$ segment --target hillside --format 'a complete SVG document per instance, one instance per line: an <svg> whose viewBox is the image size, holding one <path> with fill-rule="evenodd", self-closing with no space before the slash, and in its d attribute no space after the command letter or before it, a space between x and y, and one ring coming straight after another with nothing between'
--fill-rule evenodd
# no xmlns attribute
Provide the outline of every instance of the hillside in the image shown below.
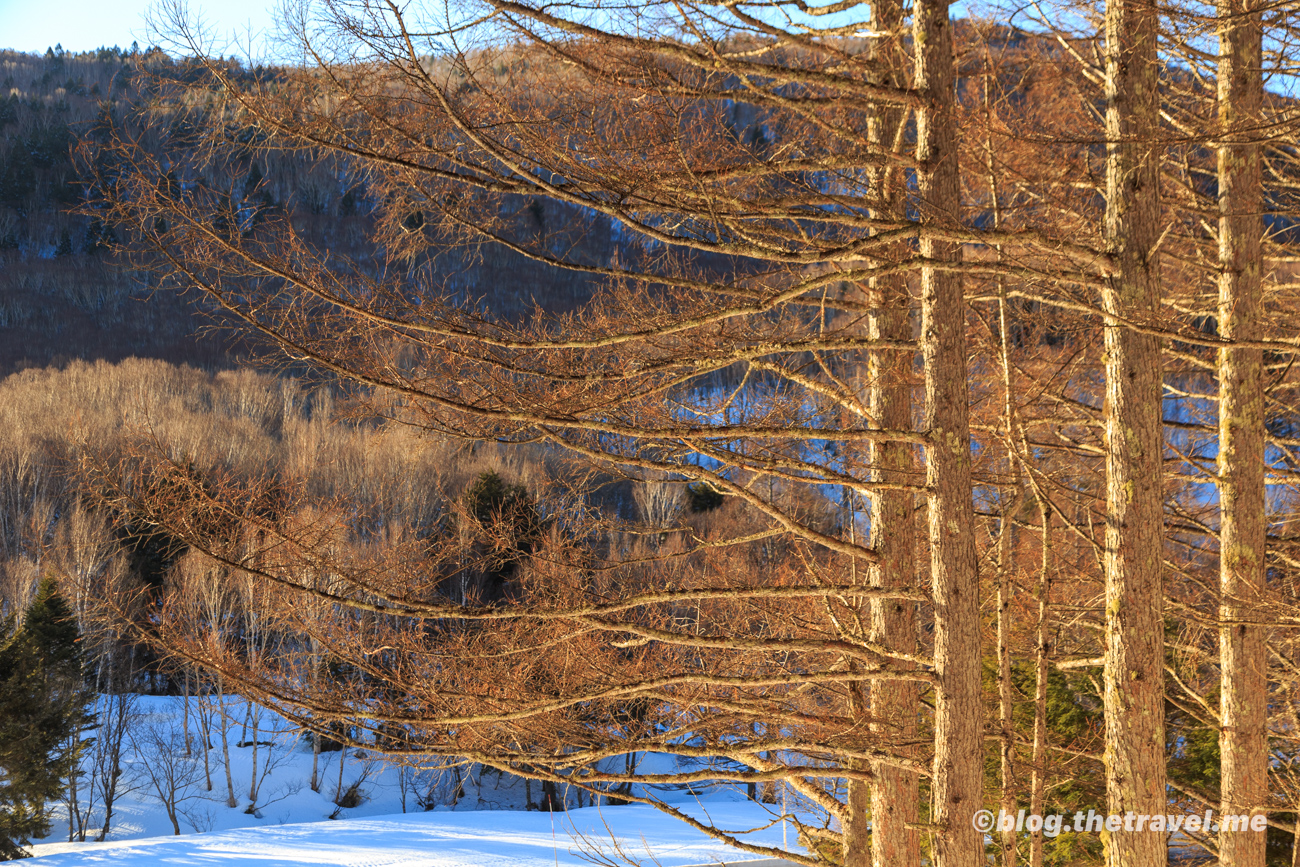
<svg viewBox="0 0 1300 867"><path fill-rule="evenodd" d="M113 49L77 54L51 50L43 56L0 51L0 375L34 366L61 365L73 359L117 361L135 355L210 368L237 365L252 347L230 330L210 327L225 321L178 292L158 290L157 282L107 253L117 234L91 215L75 211L86 200L88 168L74 150L79 137L101 140L122 124L136 104L153 97L139 67L180 65L162 52ZM454 292L467 299L487 296L517 315L537 306L559 312L575 309L591 294L588 279L541 266L505 249L446 250L395 264L371 243L373 205L363 178L353 176L346 166L310 163L305 156L290 153L246 158L235 168L241 190L262 210L291 216L303 237L360 262L375 273L399 267L434 291ZM618 234L607 224L568 242L581 246L590 262L604 262L614 255ZM571 225L574 215L561 206L537 200L529 212L537 232ZM260 68L240 71L247 77L268 77L274 72ZM168 135L185 135L185 122L178 118Z"/></svg>

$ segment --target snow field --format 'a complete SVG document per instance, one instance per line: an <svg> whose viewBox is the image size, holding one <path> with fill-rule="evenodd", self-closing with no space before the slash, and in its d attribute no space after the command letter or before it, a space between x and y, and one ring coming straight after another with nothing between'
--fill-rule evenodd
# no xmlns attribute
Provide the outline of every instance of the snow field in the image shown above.
<svg viewBox="0 0 1300 867"><path fill-rule="evenodd" d="M237 698L227 698L225 721L237 807L230 807L220 739L221 716L212 714L208 758L213 790L209 791L203 765L201 724L194 698L190 702L191 755L186 757L180 697L137 697L123 749L121 786L106 843L91 842L104 822L102 804L85 805L94 756L91 749L84 756L80 807L89 815L87 842L68 842L68 806L55 806L52 835L31 848L47 867L174 865L332 865L345 867L532 867L619 862L626 858L663 867L753 860L645 805L586 807L561 813L526 811L523 781L475 767L462 772L400 769L370 751L347 751L342 773L342 790L357 786L360 802L345 809L332 803L339 781L340 751L322 752L319 765L320 792L310 789L312 743L269 710L260 708L257 739L257 801L251 801L253 749L246 705ZM733 830L760 829L744 838L760 845L781 846L782 830L763 809L729 788L696 792L672 792L667 799L693 815ZM675 758L658 754L643 758L642 770L668 770ZM183 836L176 836L163 799L171 799ZM429 813L416 801L420 795L440 803ZM453 806L450 802L459 783L464 793ZM540 785L532 784L533 802L540 801Z"/></svg>

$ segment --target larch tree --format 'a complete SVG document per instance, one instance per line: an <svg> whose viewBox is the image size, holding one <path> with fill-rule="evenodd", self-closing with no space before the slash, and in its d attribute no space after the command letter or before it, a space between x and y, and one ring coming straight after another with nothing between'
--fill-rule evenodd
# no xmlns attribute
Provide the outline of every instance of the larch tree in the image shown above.
<svg viewBox="0 0 1300 867"><path fill-rule="evenodd" d="M542 447L610 478L691 486L702 514L647 528L664 549L626 546L626 526L578 493L540 495L528 551L490 591L472 592L520 542L517 523L497 512L376 548L345 500L314 502L289 473L276 477L277 505L264 509L267 488L164 450L139 450L125 472L88 463L85 474L116 508L179 539L215 571L252 577L284 594L262 628L296 638L252 665L177 599L147 625L153 640L318 730L347 719L397 753L456 756L540 780L647 803L701 827L696 819L628 785L716 780L781 785L824 821L800 824L807 855L753 845L725 829L703 828L755 854L852 865L920 863L923 827L940 867L982 863L985 840L970 819L984 805L982 662L965 289L973 274L1095 279L1104 255L1022 225L1011 233L980 227L962 203L958 73L949 3L886 3L575 6L493 0L435 11L362 0L299 10L296 68L259 74L214 57L179 13L172 22L192 60L144 68L152 100L111 139L88 144L98 213L122 227L125 249L166 283L195 289L296 360L339 378L365 413L437 435ZM277 151L330 161L339 176L365 189L376 252L354 260L314 242L293 213L262 204L250 162ZM582 309L497 316L502 287L464 287L438 254L462 245L586 282ZM620 760L639 750L672 753L698 763L674 773L637 775ZM1014 264L969 255L970 248L997 244ZM350 676L316 678L323 656ZM914 533L915 504L924 501L928 532ZM864 534L855 517L865 498L871 527Z"/></svg>
<svg viewBox="0 0 1300 867"><path fill-rule="evenodd" d="M844 867L860 864L919 865L919 774L906 768L876 762L870 782L850 783L846 803L850 812L844 840ZM901 485L878 489L870 495L870 546L879 559L868 568L871 585L882 588L912 587L917 579L915 493L905 485L916 471L915 447L903 442L872 443L871 460L876 480ZM884 429L904 429L913 422L913 359L907 354L877 350L868 355L869 404L875 423ZM874 680L867 695L860 695L881 736L896 742L916 741L920 720L920 684ZM908 341L912 336L912 298L906 274L884 275L868 282L871 338ZM871 29L882 34L875 47L887 85L900 86L908 83L906 57L903 47L906 20L901 2L878 0L872 4ZM880 599L870 602L870 638L875 644L913 655L919 648L916 605L905 600ZM868 121L867 134L874 146L887 149L894 141L910 116L910 109L880 104ZM885 213L898 213L906 181L902 167L883 166L876 170ZM870 851L861 843L870 839Z"/></svg>
<svg viewBox="0 0 1300 867"><path fill-rule="evenodd" d="M376 727L406 733L410 751L451 754L599 793L631 780L607 759L644 749L732 764L636 780L647 783L726 777L743 783L779 780L829 821L802 829L810 849L869 864L871 840L856 831L869 787L897 802L890 846L918 861L918 776L935 776L935 834L942 864L971 864L983 847L969 820L980 801L980 679L960 264L961 240L951 26L945 4L916 17L923 43L910 84L898 12L886 26L894 49L876 53L838 24L810 32L771 25L768 11L657 6L592 18L578 9L506 3L483 7L488 25L427 36L436 19L386 4L336 5L332 33L302 31L313 65L269 85L210 60L156 86L162 100L205 107L167 122L186 137L164 165L126 132L102 151L106 200L149 264L209 297L296 356L344 378L379 412L436 433L547 445L612 472L697 483L732 505L733 522L681 535L687 549L645 564L578 544L607 530L585 509L551 516L545 552L491 597L449 590L489 563L512 529L498 519L469 546L455 535L366 558L337 549L328 568L343 591L303 586L297 558L320 559L314 526L247 515L267 543L252 554L178 515L219 511L217 485L155 463L164 495L126 505L228 568L361 612L308 623L292 605L274 628L309 637L357 670L359 676L312 691L288 658L254 669L178 626L168 637L185 654L258 695L308 708L312 725L342 715L367 685L385 682ZM253 131L254 147L316 150L366 182L382 255L369 262L325 261L282 216L249 214L229 124ZM513 321L493 316L439 279L428 251L465 240L511 251L533 267L564 269L600 285L581 313ZM929 489L937 629L933 656L914 639L913 610L928 597L911 565L911 498ZM927 422L945 431L937 452L913 425L911 300L903 277L921 264ZM902 689L893 709L879 715L865 695L895 683L937 685L936 749L922 745L920 688ZM887 558L833 508L843 488L851 499L889 494L873 505L872 537L892 540ZM592 253L590 237L615 231L626 240L612 256ZM521 669L494 664L536 644L543 623L547 640ZM923 166L919 196L907 194L905 174ZM927 483L912 468L918 446L926 447ZM916 110L924 134L908 136L905 111ZM434 671L403 659L462 660ZM314 504L318 514L345 515L345 505ZM368 662L362 644L393 648Z"/></svg>
<svg viewBox="0 0 1300 867"><path fill-rule="evenodd" d="M949 3L921 1L913 7L916 85L924 101L917 113L918 188L923 227L918 248L926 264L921 273L921 344L926 385L925 426L928 433L927 472L930 567L934 600L935 748L932 776L932 821L943 831L936 837L935 860L942 867L972 864L982 860L983 837L969 819L982 800L983 713L980 644L979 587L975 550L966 347L966 310L960 270L961 245L943 232L960 226L960 167L955 101L947 97L957 88Z"/></svg>
<svg viewBox="0 0 1300 867"><path fill-rule="evenodd" d="M1106 717L1105 761L1109 813L1157 816L1166 808L1164 715L1163 472L1163 389L1159 337L1127 326L1131 322L1150 324L1159 313L1161 256L1157 248L1162 228L1159 57L1159 11L1148 0L1107 0L1105 21L1106 245L1117 267L1102 295L1105 312L1105 401L1104 405L1106 477L1104 702ZM1168 861L1165 835L1124 829L1104 836L1107 863L1113 867L1155 867Z"/></svg>
<svg viewBox="0 0 1300 867"><path fill-rule="evenodd" d="M1220 699L1221 815L1254 814L1264 809L1269 799L1267 727L1267 660L1264 642L1265 547L1267 524L1265 509L1265 396L1262 349L1258 344L1262 306L1262 239L1264 235L1260 132L1263 114L1263 64L1261 11L1252 0L1226 0L1219 4L1218 111L1221 138L1217 155L1219 213L1219 332L1231 344L1218 351L1219 398L1220 604L1219 646L1222 677ZM1265 862L1265 835L1248 829L1224 827L1219 834L1220 862L1227 867L1261 867Z"/></svg>

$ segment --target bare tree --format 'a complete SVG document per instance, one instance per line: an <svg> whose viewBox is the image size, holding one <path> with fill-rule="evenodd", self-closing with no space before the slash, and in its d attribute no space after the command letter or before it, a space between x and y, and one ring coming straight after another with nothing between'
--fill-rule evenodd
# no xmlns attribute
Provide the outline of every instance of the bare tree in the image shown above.
<svg viewBox="0 0 1300 867"><path fill-rule="evenodd" d="M192 558L178 564L177 572L182 586L178 595L179 604L189 611L203 630L205 640L211 643L219 643L225 640L223 623L228 614L231 593L221 580L216 570ZM230 757L229 736L229 719L224 675L219 671L213 673L212 681L215 688L215 718L218 728L227 787L227 807L237 807ZM204 754L205 779L211 782L206 748ZM204 733L205 743L209 735L206 727Z"/></svg>
<svg viewBox="0 0 1300 867"><path fill-rule="evenodd" d="M1255 814L1268 802L1267 668L1261 600L1266 588L1264 572L1267 522L1265 510L1265 398L1263 352L1258 346L1226 346L1219 351L1219 432L1218 455L1220 508L1220 619L1222 800L1220 815ZM1260 130L1264 97L1261 11L1254 3L1225 0L1219 6L1218 116L1222 139L1218 151L1219 331L1229 341L1254 342L1260 337L1259 320L1262 304L1262 240L1264 233ZM1224 828L1219 835L1220 862L1227 867L1262 867L1265 860L1265 835L1242 828Z"/></svg>
<svg viewBox="0 0 1300 867"><path fill-rule="evenodd" d="M273 217L245 239L207 211L216 176L192 188L199 198L171 198L150 157L119 138L120 152L138 171L121 176L111 206L145 229L140 249L166 250L177 272L298 355L344 376L405 421L435 431L549 443L608 472L667 472L707 485L736 516L725 525L702 518L684 555L641 564L606 555L593 579L583 578L602 519L569 522L559 509L549 538L523 541L507 515L493 516L487 537L501 546L550 546L547 559L518 572L506 601L446 598L441 576L468 557L499 570L500 550L420 541L431 580L409 583L412 547L385 552L386 573L344 556L329 564L345 589L330 601L365 614L376 645L393 648L364 664L368 681L397 683L413 709L388 701L387 723L412 724L421 748L601 791L623 778L600 764L611 745L554 750L549 743L586 743L584 713L611 714L620 754L658 746L660 709L723 689L726 712L692 720L708 751L735 758L738 781L783 779L838 822L858 815L863 799L840 800L828 779L862 793L874 767L899 769L894 845L918 858L914 780L932 772L941 862L969 862L983 846L967 815L979 800L979 640L959 243L970 236L959 209L952 33L947 5L926 6L916 18L915 91L899 72L902 17L893 15L894 48L878 56L791 29L777 34L737 7L727 36L668 37L668 27L700 28L706 19L664 4L627 31L557 18L550 10L510 4L498 9L523 45L482 47L427 59L411 41L432 22L372 5L379 40L341 19L339 37L377 46L385 64L336 66L338 84L381 116L378 156L354 145L359 114L321 113L313 74L275 91L241 85L218 63L206 67L206 81L243 122L257 120L285 147L316 141L344 160L366 162L380 211L378 241L410 263L428 289L420 306L393 306L405 289L345 264L340 279L369 287L360 307L352 289L300 275L308 293L284 307L254 287L298 272L313 256ZM420 257L459 232L538 262L602 281L583 321L489 322L434 288ZM918 445L926 446L936 621L934 675L904 627L911 606L927 597L902 559L869 583L842 577L882 555L836 522L826 491L926 488L907 468ZM853 384L862 352L879 353L878 377L909 369L915 353L901 282L882 301L874 288L912 267L908 238L920 238L927 435L915 431L908 400L893 396L900 428L881 427ZM292 695L285 658L247 667L222 647L186 644L178 631L170 636L193 659L257 693L311 708L310 726L355 706L344 683ZM253 519L268 535L259 551L238 554L192 524L171 529L214 561L302 593L284 555L308 555L309 526ZM463 658L465 677L497 679L515 710L438 702L402 656L422 635L435 639L439 659ZM937 683L937 750L890 743L918 727L901 706L873 730L862 682ZM538 634L528 622L545 622L581 652L581 671L542 648L526 668L487 674L491 657ZM291 604L283 627L354 661L356 616L309 624ZM662 249L593 261L576 242L612 223ZM863 140L857 129L872 103L918 110L921 134L909 142L901 115L889 123L894 139ZM174 524L163 512L197 505L163 462L169 497L129 504L148 520ZM389 364L385 336L369 358L353 354L352 328L373 326L401 341L410 363ZM561 235L538 235L533 196L569 215ZM853 618L875 601L903 600L866 631ZM902 170L924 166L919 196L900 195ZM428 144L415 159L391 158L410 136ZM869 839L858 834L845 851L865 864ZM892 465L877 474L868 446L879 443ZM905 535L907 496L889 505ZM496 747L470 744L471 719ZM874 335L863 314L890 307ZM515 732L526 715L545 739ZM619 671L619 682L597 685L599 669ZM751 554L767 560L762 571L741 566ZM621 602L594 604L617 586ZM508 751L526 743L545 759ZM674 587L658 602L651 587Z"/></svg>
<svg viewBox="0 0 1300 867"><path fill-rule="evenodd" d="M180 819L191 818L192 802L204 799L200 785L203 779L203 771L195 759L185 755L183 735L176 731L170 722L153 722L136 727L130 734L133 748L140 758L135 766L144 786L149 788L165 811L176 835L181 835Z"/></svg>
<svg viewBox="0 0 1300 867"><path fill-rule="evenodd" d="M846 801L849 811L843 842L845 867L919 864L921 849L916 825L920 820L919 775L905 768L878 761L871 766L872 782L849 781ZM868 567L869 585L886 590L914 586L917 578L915 496L906 485L916 477L914 449L904 442L873 442L869 461L877 481L899 484L874 491L869 497L870 546L880 557ZM910 356L876 349L868 354L867 375L869 408L875 423L884 429L905 429L912 422L914 383ZM896 743L916 740L919 734L920 684L873 680L867 694L854 696L865 705L859 711L872 717L878 736ZM872 339L907 340L912 337L912 297L905 275L883 275L870 281L867 302L872 309L869 334ZM905 23L902 3L878 0L872 4L872 28L879 34L874 49L880 61L879 74L884 83L897 86L907 83L907 59L902 47ZM903 600L878 599L869 603L869 639L879 646L910 655L917 653L916 606ZM882 149L891 145L910 116L909 109L878 104L869 118L867 136ZM905 195L899 166L876 168L885 213L895 213ZM857 521L851 509L848 526L855 531ZM870 839L870 862L864 841ZM850 565L857 577L857 558Z"/></svg>
<svg viewBox="0 0 1300 867"><path fill-rule="evenodd" d="M552 477L528 485L538 516L500 508L417 538L379 537L343 498L313 497L305 469L275 480L285 497L273 512L258 505L269 488L217 469L197 477L173 448L131 455L159 485L113 492L114 505L192 545L195 560L286 594L266 628L294 637L276 657L242 658L173 603L154 636L258 700L285 702L317 734L368 709L354 739L401 730L397 753L452 756L597 794L631 780L602 761L665 746L721 762L736 782L783 785L823 812L829 831L804 828L811 850L855 864L920 863L920 778L929 776L932 852L941 866L978 862L984 842L969 820L983 800L981 658L973 438L1024 470L1015 485L1039 502L1038 520L1010 513L1047 558L1053 531L1101 551L1109 602L1093 612L1106 637L1107 761L1113 807L1157 814L1164 803L1161 388L1159 118L1154 12L1144 3L1113 2L1107 15L1107 219L1096 233L1097 209L1082 147L1050 178L1053 143L1020 144L1007 162L1039 162L1006 182L1027 204L990 229L962 185L963 139L950 7L944 2L914 4L908 41L903 7L836 5L837 24L792 3L792 26L773 25L769 7L655 4L595 20L576 10L500 0L444 10L490 26L441 26L422 10L369 3L320 27L300 19L299 46L315 65L264 83L212 57L181 15L172 22L196 62L154 70L155 116L185 117L186 138L151 152L129 127L105 149L104 207L125 227L137 262L192 287L300 360L339 376L363 412L435 434L548 448L579 465L583 483L678 477L706 494L672 545L643 557L620 546L627 524ZM373 258L326 255L281 212L250 219L242 187L248 153L320 155L366 184L375 226ZM973 428L972 366L987 369L990 348L968 339L994 277L1001 314L1046 303L1103 323L1107 398L1099 412L1076 389L1104 365L1085 343L1017 370L1003 353L1005 403ZM507 316L491 296L473 303L434 253L460 243L586 282L583 310ZM1032 789L1041 804L1045 782L1046 598L1038 610ZM1159 840L1122 833L1109 839L1112 862L1155 863ZM1048 411L1021 424L1009 408L1016 383L1033 377ZM1106 505L1075 503L1105 460ZM1078 477L1058 486L1045 469L1055 448ZM1002 345L1034 338L1029 316L1001 329ZM316 677L325 658L353 664L362 677ZM913 509L923 493L929 530L918 558ZM869 796L879 829L868 838L864 818ZM855 520L868 502L870 534Z"/></svg>
<svg viewBox="0 0 1300 867"><path fill-rule="evenodd" d="M124 773L123 760L124 750L129 742L129 733L139 721L136 711L137 697L124 689L101 696L100 702L99 724L91 753L91 792L98 791L103 810L103 820L95 840L101 842L107 839L112 826L115 806L119 798L131 792L139 784Z"/></svg>
<svg viewBox="0 0 1300 867"><path fill-rule="evenodd" d="M936 696L932 808L931 819L941 830L936 839L936 863L942 867L971 864L982 857L983 839L969 821L970 807L981 801L983 788L981 754L983 710L981 693L979 597L974 536L964 302L960 272L941 266L960 261L960 247L954 240L923 233L919 251L928 264L922 270L922 303L921 344L925 367L929 538L934 607ZM942 229L959 225L960 175L956 113L951 100L944 98L956 85L949 6L945 0L915 4L916 84L927 100L917 114L917 160L923 167L917 177L925 224Z"/></svg>
<svg viewBox="0 0 1300 867"><path fill-rule="evenodd" d="M1105 65L1107 166L1105 237L1119 269L1103 291L1103 304L1109 317L1105 329L1106 577L1105 652L1106 765L1109 812L1159 815L1166 806L1164 738L1163 491L1162 370L1158 337L1122 327L1117 320L1147 321L1159 311L1161 257L1157 245L1161 230L1160 155L1159 21L1156 6L1143 0L1108 0L1106 7ZM1153 867L1167 863L1167 842L1161 833L1119 831L1104 837L1107 863L1116 867Z"/></svg>

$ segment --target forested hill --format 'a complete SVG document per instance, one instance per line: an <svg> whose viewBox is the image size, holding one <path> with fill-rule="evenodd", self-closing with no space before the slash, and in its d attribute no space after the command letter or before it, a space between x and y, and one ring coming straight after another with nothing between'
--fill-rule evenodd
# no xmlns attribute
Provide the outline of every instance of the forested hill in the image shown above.
<svg viewBox="0 0 1300 867"><path fill-rule="evenodd" d="M0 376L27 367L64 363L73 358L117 360L134 355L225 366L232 344L228 336L203 336L191 305L173 293L153 293L145 278L114 266L105 246L114 236L103 224L70 211L84 199L72 153L77 136L92 127L105 111L118 111L138 94L133 85L134 56L115 48L80 55L50 50L43 56L0 51L0 341Z"/></svg>
<svg viewBox="0 0 1300 867"><path fill-rule="evenodd" d="M232 364L245 349L228 330L206 328L213 322L175 292L156 292L147 275L127 271L107 252L116 235L100 221L75 211L87 196L75 147L80 136L102 136L151 93L137 65L178 65L161 51L124 51L115 48L77 54L51 49L43 56L0 51L0 339L0 374L77 358L114 361L133 355L208 366ZM370 211L365 182L338 166L313 165L296 154L250 156L241 167L243 194L259 208L292 215L296 229L338 254L377 262L376 266L431 269L438 285L472 298L489 295L520 313L539 305L555 311L573 310L590 293L587 279L536 265L505 249L450 250L416 263L379 262L370 239ZM556 204L538 200L525 205L538 233L551 233L574 222ZM610 258L618 235L606 224L578 240L594 262ZM165 131L151 130L150 135L184 135L180 121ZM246 76L270 76L275 72L259 68L241 71Z"/></svg>
<svg viewBox="0 0 1300 867"><path fill-rule="evenodd" d="M180 293L159 290L149 275L131 271L109 252L115 232L81 208L88 194L82 182L94 167L80 164L75 145L80 138L102 139L127 122L133 108L155 99L146 70L163 65L184 76L186 63L155 49L142 52L135 47L74 54L53 47L42 55L0 51L0 376L23 368L64 363L73 358L115 361L134 355L208 367L232 365L250 348L232 330L217 328ZM592 277L546 266L498 245L446 246L413 260L375 244L373 214L377 207L365 178L345 165L313 161L308 155L259 147L258 129L230 131L249 138L237 165L212 174L254 219L271 214L291 216L295 230L335 257L348 257L374 270L409 272L414 283L470 301L486 299L496 315L519 316L538 308L562 314L581 308L593 291ZM992 103L1034 116L1065 138L1077 138L1080 107L1088 103L1083 75L1057 45L1002 26L958 21L955 28L963 92L993 90ZM548 199L520 197L511 224L557 253L593 265L607 265L615 258L655 253L637 247L609 220ZM756 106L736 103L725 107L738 138L761 139L766 133ZM966 194L967 222L980 227L993 218L982 177L970 177ZM143 131L145 143L160 144L186 136L186 121L163 105L163 114L173 119ZM1100 183L1088 167L1088 144L1061 153L1061 164L1077 163ZM270 80L279 74L274 68L245 68L231 59L238 78ZM1013 228L1015 209L1004 201L1002 219ZM1210 164L1190 169L1212 183Z"/></svg>

